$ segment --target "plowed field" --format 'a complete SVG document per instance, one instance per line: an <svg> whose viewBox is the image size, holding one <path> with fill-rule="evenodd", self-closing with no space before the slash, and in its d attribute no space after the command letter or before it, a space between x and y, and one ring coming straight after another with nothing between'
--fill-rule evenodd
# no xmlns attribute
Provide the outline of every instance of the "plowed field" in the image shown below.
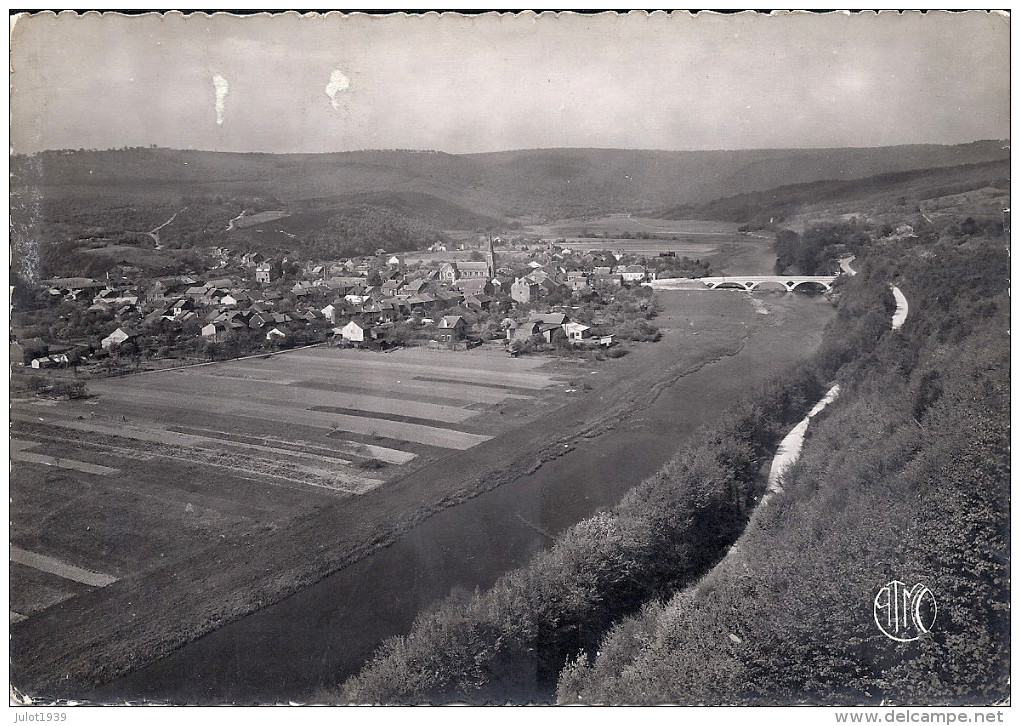
<svg viewBox="0 0 1020 726"><path fill-rule="evenodd" d="M547 359L514 360L499 351L443 352L412 350L384 354L314 347L272 356L140 374L89 382L90 400L78 402L14 401L12 408L12 542L23 555L12 570L12 620L21 621L55 604L134 573L161 566L209 546L280 527L327 504L371 491L423 464L486 441L521 417L503 416L507 407L540 409L552 390L562 390L553 375L542 371ZM79 573L110 573L90 578Z"/></svg>

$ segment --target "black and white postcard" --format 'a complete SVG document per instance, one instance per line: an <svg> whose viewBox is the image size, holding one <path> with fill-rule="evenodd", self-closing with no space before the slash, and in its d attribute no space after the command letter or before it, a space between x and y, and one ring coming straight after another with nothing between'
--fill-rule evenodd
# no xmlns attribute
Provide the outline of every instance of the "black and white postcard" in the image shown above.
<svg viewBox="0 0 1020 726"><path fill-rule="evenodd" d="M10 695L24 721L69 704L508 704L826 706L841 721L930 721L934 707L959 706L972 722L997 719L1010 698L1010 21L1009 12L63 12L12 14L10 34Z"/></svg>

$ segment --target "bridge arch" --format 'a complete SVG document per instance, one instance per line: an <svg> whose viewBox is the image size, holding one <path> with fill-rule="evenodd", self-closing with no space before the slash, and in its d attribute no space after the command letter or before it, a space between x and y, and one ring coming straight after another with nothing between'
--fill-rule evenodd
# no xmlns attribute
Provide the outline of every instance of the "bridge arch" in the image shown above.
<svg viewBox="0 0 1020 726"><path fill-rule="evenodd" d="M791 291L803 287L807 289L816 287L821 291L830 291L837 276L812 276L808 275L792 276L773 275L765 276L747 275L749 276L727 276L695 278L710 289L736 289L750 292L766 285L777 285L786 291ZM652 281L651 285L655 287L656 283Z"/></svg>
<svg viewBox="0 0 1020 726"><path fill-rule="evenodd" d="M751 289L747 287L750 283L734 280L726 280L716 284L711 289L729 289L746 290Z"/></svg>
<svg viewBox="0 0 1020 726"><path fill-rule="evenodd" d="M822 291L830 291L832 288L831 284L827 282L819 280L797 280L791 282L788 286L789 290L794 291L798 289L798 288L805 291L809 290Z"/></svg>
<svg viewBox="0 0 1020 726"><path fill-rule="evenodd" d="M750 290L763 289L768 290L773 289L784 291L789 291L789 284L779 280L761 280L756 282L749 288Z"/></svg>

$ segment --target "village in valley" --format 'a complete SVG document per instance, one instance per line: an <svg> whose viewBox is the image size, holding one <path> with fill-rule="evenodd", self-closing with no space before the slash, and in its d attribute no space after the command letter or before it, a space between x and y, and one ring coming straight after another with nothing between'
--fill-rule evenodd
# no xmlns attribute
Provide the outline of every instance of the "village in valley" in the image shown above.
<svg viewBox="0 0 1020 726"><path fill-rule="evenodd" d="M668 252L651 259L597 248L583 252L533 237L502 238L478 234L473 248L438 241L424 251L392 254L379 248L374 255L326 261L307 261L215 247L208 250L208 267L173 276L154 276L123 259L99 278L73 277L41 280L33 289L13 293L34 296L32 309L12 315L11 359L17 369L73 369L75 376L225 359L316 344L387 350L407 345L459 350L485 345L504 349L512 356L543 351L602 359L622 355L628 342L658 339L651 290L641 285L658 277L691 276L707 272L708 265ZM27 382L30 388L44 386L38 377Z"/></svg>
<svg viewBox="0 0 1020 726"><path fill-rule="evenodd" d="M978 722L1011 699L1011 177L1009 11L785 12L130 11L11 11L10 37L8 531L9 699L17 721L72 721L60 708L84 705L663 705L832 706L839 722L879 719L847 708L972 709Z"/></svg>

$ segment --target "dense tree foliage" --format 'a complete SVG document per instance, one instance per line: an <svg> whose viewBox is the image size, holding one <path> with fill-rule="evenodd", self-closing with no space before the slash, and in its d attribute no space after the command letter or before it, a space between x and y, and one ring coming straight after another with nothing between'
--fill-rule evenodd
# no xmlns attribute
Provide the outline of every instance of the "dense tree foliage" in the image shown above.
<svg viewBox="0 0 1020 726"><path fill-rule="evenodd" d="M617 508L576 525L526 567L505 574L490 591L448 601L417 620L408 635L388 640L365 669L343 687L345 700L384 702L522 700L542 698L558 672L560 701L621 702L986 702L1003 696L1008 655L1008 343L1003 336L1005 257L1001 251L944 248L936 263L909 264L876 254L860 261L861 274L837 287L838 313L814 362L772 385L627 495ZM736 549L722 557L747 525L763 465L773 455L779 438L834 378L843 384L844 395L814 430L803 457L787 478L787 492L756 511ZM931 635L911 644L895 644L875 629L871 605L877 589L892 579L925 583L937 595L941 620ZM885 282L895 273L914 303L909 326L890 333L893 301ZM949 366L960 343L967 351Z"/></svg>
<svg viewBox="0 0 1020 726"><path fill-rule="evenodd" d="M707 202L720 196L771 190L778 184L858 178L913 169L1004 160L1007 174L1009 151L1001 142L988 141L958 146L905 146L870 149L673 151L595 149L549 149L463 155L429 152L372 150L329 154L242 154L162 149L126 149L106 151L61 151L11 157L12 187L31 186L52 190L60 186L85 191L119 189L154 196L191 187L227 195L274 196L287 203L302 200L387 193L439 195L446 202L492 218L541 215L555 220L616 211L636 211ZM818 198L818 189L796 190L791 194L760 193L736 205L740 214L771 203ZM689 219L735 219L746 222L746 216L720 216L732 203L719 210L671 210L661 215ZM399 212L419 204L412 199L385 205ZM860 182L865 191L876 188L875 180Z"/></svg>
<svg viewBox="0 0 1020 726"><path fill-rule="evenodd" d="M771 229L801 212L805 206L822 203L854 206L858 208L876 203L882 207L895 206L902 212L916 211L916 206L908 208L902 204L908 199L931 198L955 194L991 186L1006 190L1010 188L1009 159L941 168L926 168L883 174L847 181L837 181L834 175L823 181L788 185L715 199L703 204L678 206L662 210L654 216L672 219L694 219L742 222L742 230Z"/></svg>
<svg viewBox="0 0 1020 726"><path fill-rule="evenodd" d="M812 373L804 369L784 382L775 382L762 391L760 408L750 406L736 412L720 427L706 433L707 443L678 456L661 471L631 491L615 509L581 522L557 540L552 549L539 555L530 565L502 576L492 589L463 601L451 599L416 621L409 635L388 640L367 668L344 686L343 699L361 702L421 702L429 700L528 700L549 693L562 664L582 649L592 648L613 621L650 598L661 597L704 572L741 530L760 484L758 471L777 443L784 426L803 414L822 387Z"/></svg>
<svg viewBox="0 0 1020 726"><path fill-rule="evenodd" d="M853 346L833 348L825 365L800 367L764 387L754 399L730 412L718 426L698 437L700 442L681 451L666 467L627 494L615 509L578 524L529 565L504 575L491 590L464 601L450 600L417 620L407 636L389 639L362 673L345 684L343 698L354 701L408 702L465 699L473 701L541 698L551 696L552 681L563 665L582 652L593 652L606 629L617 619L696 580L714 564L739 535L762 488L761 468L772 457L782 435L822 394L829 375L878 340L867 331L872 320L848 314L838 318L827 337L854 341ZM889 292L866 275L848 285L840 300L841 308L870 303L883 311L886 332L890 324L884 309Z"/></svg>
<svg viewBox="0 0 1020 726"><path fill-rule="evenodd" d="M438 239L438 232L427 225L387 209L365 206L330 216L323 227L304 235L302 242L303 254L310 259L333 259L372 254L378 249L395 252L423 249Z"/></svg>
<svg viewBox="0 0 1020 726"><path fill-rule="evenodd" d="M780 230L777 234L774 246L777 256L775 270L778 275L789 271L809 275L835 273L838 269L837 259L840 254L855 249L863 242L870 240L867 231L855 221L813 225L807 228L802 236L790 230Z"/></svg>
<svg viewBox="0 0 1020 726"><path fill-rule="evenodd" d="M618 624L600 645L595 659L579 658L560 675L559 698L564 701L649 703L661 702L986 704L1008 697L1009 641L1009 373L1007 258L1001 247L986 245L977 251L942 246L928 262L905 263L875 254L864 263L871 269L898 269L912 309L906 327L883 338L872 354L860 356L843 367L844 392L825 419L817 424L801 458L784 483L786 491L755 515L738 549L697 586ZM881 586L893 579L929 587L939 607L932 631L915 642L896 643L878 631L873 618L873 599Z"/></svg>

